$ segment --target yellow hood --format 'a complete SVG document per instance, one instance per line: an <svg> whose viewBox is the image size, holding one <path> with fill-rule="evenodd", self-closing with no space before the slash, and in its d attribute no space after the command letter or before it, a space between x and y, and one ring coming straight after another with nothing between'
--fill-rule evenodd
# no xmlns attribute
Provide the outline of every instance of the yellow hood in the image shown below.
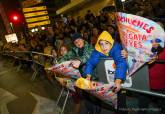
<svg viewBox="0 0 165 114"><path fill-rule="evenodd" d="M109 35L111 34L106 31L103 31L98 38L97 42L95 46L95 49L100 52L106 55L107 54L103 53L100 47L99 42L100 40L104 40L110 42L108 43L112 44L112 45L111 49L113 47L114 41L111 35Z"/></svg>

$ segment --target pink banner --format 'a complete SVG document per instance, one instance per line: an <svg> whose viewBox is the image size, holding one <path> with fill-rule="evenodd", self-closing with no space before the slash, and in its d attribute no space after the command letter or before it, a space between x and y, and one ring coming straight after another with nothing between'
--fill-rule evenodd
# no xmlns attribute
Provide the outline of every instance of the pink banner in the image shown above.
<svg viewBox="0 0 165 114"><path fill-rule="evenodd" d="M165 37L165 33L163 29L160 25L151 20L138 16L135 15L118 12L116 15L117 23L122 43L127 50L128 52L129 75L131 75L144 64L152 59L157 53L154 53L151 51L153 47L153 44L156 43L163 48L164 46Z"/></svg>

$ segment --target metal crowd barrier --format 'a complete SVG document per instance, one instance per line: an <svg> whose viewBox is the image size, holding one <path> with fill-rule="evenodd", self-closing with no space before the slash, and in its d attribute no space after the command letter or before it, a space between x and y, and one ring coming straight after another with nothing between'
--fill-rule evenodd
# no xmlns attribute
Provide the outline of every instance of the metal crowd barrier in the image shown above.
<svg viewBox="0 0 165 114"><path fill-rule="evenodd" d="M32 60L36 63L42 66L47 67L46 63L47 64L48 62L48 65L53 58L53 56L51 55L46 54L37 52L32 52ZM61 114L63 114L65 109L66 104L69 97L70 90L68 88L67 90L67 94L66 94L64 99L65 99L62 106ZM56 109L61 99L64 95L65 94L64 87L62 87L61 91L57 99L56 105ZM35 70L31 78L32 81L36 78L38 71L37 69L36 72Z"/></svg>
<svg viewBox="0 0 165 114"><path fill-rule="evenodd" d="M31 55L30 56L31 52L29 51L5 51L0 53L7 56L10 56L16 59L29 61L33 61L29 58Z"/></svg>
<svg viewBox="0 0 165 114"><path fill-rule="evenodd" d="M127 91L136 92L142 94L144 94L158 97L165 98L165 94L155 92L150 90L149 86L149 82L148 67L149 66L145 65L132 76L132 87L126 88L126 87L121 90L118 94L118 99L119 97L118 104L118 109L121 109L126 108L126 93ZM11 51L7 51L5 52L1 52L1 54L9 56L11 56L16 59L20 60L24 60L36 63L36 64L41 66L45 66L45 61L46 59L50 59L53 57L50 55L44 54L42 53L26 51L15 51L17 52ZM99 81L106 82L104 83L108 82L106 78L106 74L104 62L108 60L107 57L105 60L103 57L103 60L102 58L97 66L97 73L96 71L98 78L99 76L101 80ZM39 70L34 70L34 72L31 78L32 81L36 78L38 71ZM128 110L118 110L118 114L126 114ZM61 92L58 99L60 99L62 94ZM65 99L64 105L65 106L67 99ZM164 64L165 62L163 61L158 61ZM63 113L65 107L64 106L62 112L61 114ZM30 55L32 57L28 58L26 57ZM143 77L143 78L141 77L142 75ZM67 98L69 97L67 96L66 96ZM62 91L63 93L63 90Z"/></svg>
<svg viewBox="0 0 165 114"><path fill-rule="evenodd" d="M130 87L126 87L122 88L118 95L120 97L119 100L120 98L118 105L119 103L119 109L127 109L126 104L126 95L127 91L134 92L138 93L143 95L143 94L152 96L164 98L165 100L165 94L160 93L150 90L149 83L149 77L148 64L147 66L146 64L142 67L136 72L132 75L132 86ZM106 71L105 65L104 65L106 61L110 60L106 58L102 58L97 66L97 77L99 77L100 81L107 83L108 81L106 77L107 76ZM128 110L122 110L120 111L118 112L120 113L127 113ZM165 61L161 61L162 64L165 64Z"/></svg>
<svg viewBox="0 0 165 114"><path fill-rule="evenodd" d="M52 55L50 55L42 53L32 51L32 60L38 64L43 65L41 66L45 66L45 58L47 57L48 58L52 58Z"/></svg>
<svg viewBox="0 0 165 114"><path fill-rule="evenodd" d="M46 54L32 51L32 55L31 53L32 57L32 61L34 62L35 67L37 67L38 65L42 66L40 67L32 69L34 70L33 76L32 74L31 80L34 81L38 73L41 69L41 67L45 67L49 67L53 65L51 62L53 60L53 56L51 55Z"/></svg>
<svg viewBox="0 0 165 114"><path fill-rule="evenodd" d="M5 51L1 52L1 54L2 55L14 58L16 60L21 61L25 61L32 62L31 57L31 52L29 51ZM16 71L19 71L23 64L19 64L17 67Z"/></svg>
<svg viewBox="0 0 165 114"><path fill-rule="evenodd" d="M41 67L45 67L46 63L46 62L50 62L50 59L51 61L53 56L51 55L46 54L32 51L33 52L29 51L15 51L17 52L11 51L6 51L1 53L4 54L2 55L13 57L15 59L21 60L25 60L28 61L33 62L33 64L35 68L32 68L34 71L31 77L31 81L34 81L37 75L38 74ZM64 112L67 101L68 100L70 91L68 90L67 89L67 94L66 94L64 102L62 107L61 114L65 113ZM56 107L56 109L58 105L60 100L63 96L64 92L65 94L64 89L64 88L63 86L57 100ZM21 67L21 64L20 64L17 69L18 72ZM30 58L28 60L27 58L27 54L30 54Z"/></svg>

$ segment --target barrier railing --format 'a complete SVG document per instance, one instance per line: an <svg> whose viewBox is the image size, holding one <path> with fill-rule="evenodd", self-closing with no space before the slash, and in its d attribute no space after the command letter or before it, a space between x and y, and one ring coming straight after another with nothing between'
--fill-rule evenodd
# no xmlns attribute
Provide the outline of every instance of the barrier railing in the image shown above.
<svg viewBox="0 0 165 114"><path fill-rule="evenodd" d="M123 99L119 99L120 101L119 100L120 104L122 100L122 103L119 108L123 109L124 108L126 107L126 91L136 92L141 94L145 94L158 97L165 98L165 94L159 93L152 91L149 89L148 78L148 68L146 64L144 67L143 67L132 76L133 84L133 86L128 88L122 88L122 89L118 96ZM49 61L49 63L52 59L53 58L52 55L45 54L37 52L25 51L15 51L17 52L11 51L6 51L4 52L0 52L0 54L7 56L13 57L14 59L23 60L36 63L38 65L45 67L46 62ZM97 67L97 75L102 77L106 76L105 71L106 73L104 63L107 59L102 59ZM31 78L32 82L36 77L38 72L38 68L37 70L34 70L34 72ZM165 64L165 61L157 61L163 64ZM140 75L144 76L143 77L143 79L141 79ZM124 111L120 111L117 113L124 113L122 112ZM105 83L105 81L108 79L103 79ZM64 106L65 106L66 102L65 100ZM63 111L64 109L65 107L63 107ZM124 112L125 113L127 113L127 111ZM61 93L60 96L58 97L61 97ZM140 86L139 84L140 82Z"/></svg>
<svg viewBox="0 0 165 114"><path fill-rule="evenodd" d="M46 54L37 52L32 52L31 57L32 55L32 60L35 64L34 63L34 67L38 67L36 66L39 65L43 67L49 67L53 64L51 62L53 58L53 56L51 55ZM37 75L39 70L41 70L41 67L36 68L32 69L34 70L34 72L31 78L32 82L36 77Z"/></svg>
<svg viewBox="0 0 165 114"><path fill-rule="evenodd" d="M161 97L165 98L165 94L158 93L150 90L149 84L149 80L148 67L149 66L145 65L140 69L136 72L136 73L132 75L132 86L130 87L126 87L122 88L125 90L129 90L129 91L141 93L150 95L155 96ZM99 81L102 81L106 83L108 82L107 78L106 77L107 73L106 75L106 69L104 65L104 63L108 60L110 60L106 58L104 59L105 58L101 59L101 60L98 66L97 67L97 76L100 77L101 80ZM161 60L162 61L155 61L162 64L165 64L165 61ZM142 76L144 77L141 77Z"/></svg>
<svg viewBox="0 0 165 114"><path fill-rule="evenodd" d="M24 61L33 62L33 68L32 68L34 72L33 73L31 77L31 81L34 81L36 77L40 70L42 70L41 66L42 67L46 67L50 66L48 67L52 66L50 65L53 58L53 56L51 55L46 54L37 52L25 51L3 51L5 52L0 52L1 56L2 55L8 56L21 61L23 60ZM69 97L69 93L70 91L68 88L67 92L67 96L66 94L65 99L61 110L61 114L63 114L65 109L66 104ZM60 100L63 96L62 94L66 93L64 91L64 87L62 87L61 92L58 97L57 103L56 102L56 107L57 109L57 105L58 105ZM17 71L19 71L22 65L23 64L19 64L17 67Z"/></svg>
<svg viewBox="0 0 165 114"><path fill-rule="evenodd" d="M165 98L165 94L160 93L153 91L151 91L149 85L149 80L148 67L149 66L145 65L140 69L133 75L132 76L132 86L130 87L126 87L122 88L119 94L117 95L120 96L120 99L118 104L120 104L120 108L118 109L127 109L126 104L126 96L127 91L131 92L135 92L140 94L143 95L148 95L158 97ZM100 81L105 82L103 83L108 83L107 76L106 71L107 73L105 66L106 68L105 64L107 60L108 62L108 59L107 58L103 58L102 60L101 58L99 65L97 67L97 77L99 77ZM163 64L165 64L165 62L163 61L160 62ZM129 110L125 110L123 111L128 111ZM121 112L122 112L122 111L118 111ZM126 113L128 112L123 112Z"/></svg>

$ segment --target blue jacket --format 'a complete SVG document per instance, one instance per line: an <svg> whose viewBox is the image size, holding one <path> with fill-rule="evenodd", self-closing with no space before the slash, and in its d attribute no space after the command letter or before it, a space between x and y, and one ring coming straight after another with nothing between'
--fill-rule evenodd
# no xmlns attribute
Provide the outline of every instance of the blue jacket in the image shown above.
<svg viewBox="0 0 165 114"><path fill-rule="evenodd" d="M99 62L100 58L109 58L109 57L113 58L114 61L116 66L115 75L115 79L119 79L124 80L126 79L127 65L126 59L122 58L121 55L122 46L118 43L114 43L113 46L110 51L108 55L110 56L107 56L104 54L100 52L95 49L92 53L86 64L84 71L84 73L85 77L88 73L89 74L91 75L93 71L93 70Z"/></svg>

